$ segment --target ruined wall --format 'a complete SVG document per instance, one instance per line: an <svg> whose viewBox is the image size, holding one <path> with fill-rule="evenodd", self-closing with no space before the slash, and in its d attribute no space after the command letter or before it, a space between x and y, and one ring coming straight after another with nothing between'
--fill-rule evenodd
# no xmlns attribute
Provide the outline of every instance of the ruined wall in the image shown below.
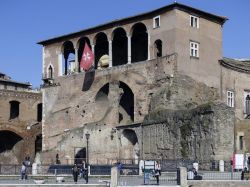
<svg viewBox="0 0 250 187"><path fill-rule="evenodd" d="M154 158L165 159L178 159L182 158L189 159L195 159L195 151L196 153L196 157L200 161L206 161L214 159L217 160L221 159L226 160L230 160L234 150L234 141L232 137L227 135L229 134L233 135L234 131L234 120L233 111L228 108L225 104L219 103L211 104L213 103L208 103L189 110L163 110L155 112L149 115L142 125L143 131L142 129L143 136L142 157L146 159Z"/></svg>
<svg viewBox="0 0 250 187"><path fill-rule="evenodd" d="M0 156L0 164L20 164L23 160L25 156L30 156L33 161L35 154L35 141L37 136L41 134L41 122L37 122L37 105L42 103L41 93L38 92L28 91L0 90L0 128L1 138L5 138L9 139L0 144L1 151ZM19 102L19 117L12 119L10 119L10 104L9 102L14 100ZM2 152L2 150L5 150L3 146L7 146L6 151Z"/></svg>

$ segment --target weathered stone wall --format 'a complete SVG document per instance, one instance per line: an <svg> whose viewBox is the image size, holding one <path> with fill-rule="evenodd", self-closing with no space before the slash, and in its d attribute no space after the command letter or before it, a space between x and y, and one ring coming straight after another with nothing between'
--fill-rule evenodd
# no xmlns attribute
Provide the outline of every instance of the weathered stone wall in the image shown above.
<svg viewBox="0 0 250 187"><path fill-rule="evenodd" d="M35 154L35 143L36 137L42 133L41 128L41 122L37 122L37 105L42 103L42 97L40 92L26 91L1 90L0 90L0 131L3 132L7 131L7 132L16 134L16 136L21 138L22 140L15 144L11 150L4 152L0 153L0 164L20 164L25 156L30 156L33 161ZM14 100L20 102L19 107L19 116L14 119L10 119L10 104L9 102ZM7 141L3 143L8 143Z"/></svg>
<svg viewBox="0 0 250 187"><path fill-rule="evenodd" d="M226 136L229 134L233 135L234 131L234 113L225 104L219 103L206 103L208 104L201 105L193 109L187 110L171 110L167 109L151 113L144 122L142 128L143 137L142 157L146 159L155 158L162 159L178 159L182 158L189 159L195 159L195 152L199 161L217 160L221 159L230 160L234 149L233 144L234 139L230 136Z"/></svg>

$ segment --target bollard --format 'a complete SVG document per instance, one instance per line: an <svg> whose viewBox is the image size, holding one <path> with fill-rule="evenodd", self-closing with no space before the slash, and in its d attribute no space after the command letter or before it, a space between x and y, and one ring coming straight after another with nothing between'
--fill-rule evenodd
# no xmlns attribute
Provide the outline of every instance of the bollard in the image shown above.
<svg viewBox="0 0 250 187"><path fill-rule="evenodd" d="M187 187L187 168L183 167L180 167L179 170L179 177L180 177L179 179L180 181L179 180L180 184L178 184L182 187Z"/></svg>
<svg viewBox="0 0 250 187"><path fill-rule="evenodd" d="M111 180L110 187L117 187L118 185L119 174L117 166L113 166L111 169Z"/></svg>

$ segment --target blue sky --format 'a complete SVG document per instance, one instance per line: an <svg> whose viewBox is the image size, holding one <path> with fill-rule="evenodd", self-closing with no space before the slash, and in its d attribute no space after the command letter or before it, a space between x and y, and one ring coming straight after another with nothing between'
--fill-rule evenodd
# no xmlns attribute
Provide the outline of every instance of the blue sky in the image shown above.
<svg viewBox="0 0 250 187"><path fill-rule="evenodd" d="M57 36L74 32L93 26L110 21L115 19L127 17L148 11L173 3L173 0L81 0L0 0L0 16L1 20L0 25L0 72L6 73L15 80L23 82L30 82L34 87L38 87L41 83L42 51L42 46L35 44L39 41ZM225 16L229 18L223 28L223 56L238 58L250 58L250 0L177 0L177 2L184 4L212 13Z"/></svg>

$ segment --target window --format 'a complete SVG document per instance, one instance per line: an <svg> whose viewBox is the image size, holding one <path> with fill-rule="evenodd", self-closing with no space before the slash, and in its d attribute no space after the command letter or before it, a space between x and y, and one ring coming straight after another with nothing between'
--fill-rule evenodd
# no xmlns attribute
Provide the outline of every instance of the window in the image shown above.
<svg viewBox="0 0 250 187"><path fill-rule="evenodd" d="M42 121L42 103L41 103L37 105L37 121L40 122Z"/></svg>
<svg viewBox="0 0 250 187"><path fill-rule="evenodd" d="M9 102L10 104L10 119L13 119L18 117L19 115L19 104L21 104L17 101L11 101Z"/></svg>
<svg viewBox="0 0 250 187"><path fill-rule="evenodd" d="M234 92L232 91L227 91L227 105L230 107L234 107Z"/></svg>
<svg viewBox="0 0 250 187"><path fill-rule="evenodd" d="M193 57L197 57L198 59L199 55L199 43L195 42L190 42L190 56Z"/></svg>
<svg viewBox="0 0 250 187"><path fill-rule="evenodd" d="M245 91L244 94L244 113L248 115L250 114L250 91Z"/></svg>
<svg viewBox="0 0 250 187"><path fill-rule="evenodd" d="M191 14L190 19L190 26L195 28L199 28L199 18L195 16L192 16Z"/></svg>
<svg viewBox="0 0 250 187"><path fill-rule="evenodd" d="M239 136L239 149L242 150L243 150L244 146L244 136Z"/></svg>
<svg viewBox="0 0 250 187"><path fill-rule="evenodd" d="M156 40L154 44L155 48L155 56L158 57L162 57L162 41L160 40Z"/></svg>
<svg viewBox="0 0 250 187"><path fill-rule="evenodd" d="M155 17L153 18L154 22L153 24L153 28L159 28L160 26L160 16Z"/></svg>

